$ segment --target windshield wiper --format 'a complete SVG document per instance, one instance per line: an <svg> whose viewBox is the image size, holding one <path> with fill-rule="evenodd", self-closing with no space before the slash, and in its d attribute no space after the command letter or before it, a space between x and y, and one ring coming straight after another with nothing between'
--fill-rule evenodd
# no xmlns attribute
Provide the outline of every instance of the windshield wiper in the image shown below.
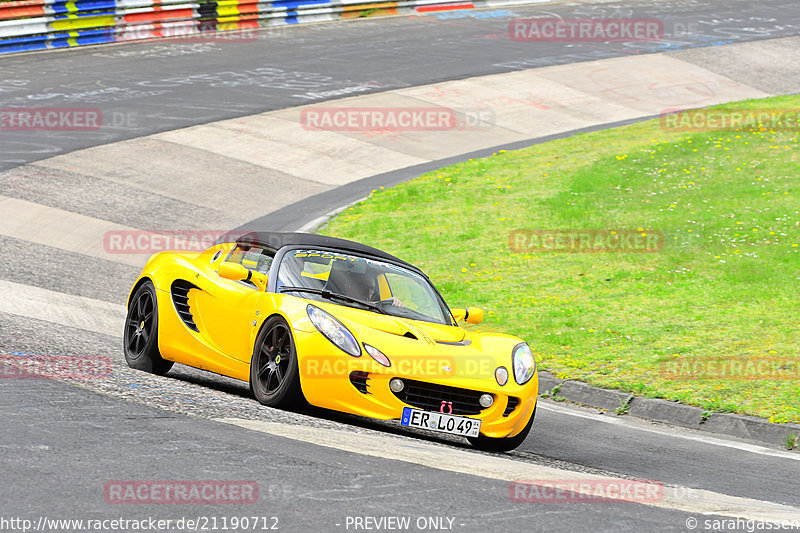
<svg viewBox="0 0 800 533"><path fill-rule="evenodd" d="M342 294L320 289L295 286L284 286L280 288L280 292L306 292L319 295L326 299L336 299L351 303L359 304L383 314L388 314L383 309L376 304L358 299Z"/></svg>

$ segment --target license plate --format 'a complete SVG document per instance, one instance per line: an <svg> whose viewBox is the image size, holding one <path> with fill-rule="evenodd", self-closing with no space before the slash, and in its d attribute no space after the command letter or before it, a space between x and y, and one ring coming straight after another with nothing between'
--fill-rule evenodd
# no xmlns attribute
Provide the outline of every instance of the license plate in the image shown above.
<svg viewBox="0 0 800 533"><path fill-rule="evenodd" d="M425 429L463 436L478 437L481 424L481 420L465 417L452 415L444 413L431 412L405 407L402 414L401 425L405 426Z"/></svg>

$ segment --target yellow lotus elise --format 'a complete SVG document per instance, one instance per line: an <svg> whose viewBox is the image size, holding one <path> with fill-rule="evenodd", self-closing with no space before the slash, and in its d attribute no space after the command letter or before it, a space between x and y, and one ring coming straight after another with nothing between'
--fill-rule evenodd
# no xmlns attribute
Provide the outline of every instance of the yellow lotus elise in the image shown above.
<svg viewBox="0 0 800 533"><path fill-rule="evenodd" d="M426 275L419 269L383 251L351 241L304 233L252 232L199 252L164 251L151 257L131 290L124 332L124 351L129 367L163 375L176 362L246 381L258 402L271 407L296 408L305 404L383 420L398 419L402 425L466 437L475 446L484 450L507 451L518 447L528 435L534 418L538 385L536 366L531 349L522 339L508 335L465 330L458 321L478 324L484 315L478 308L450 309Z"/></svg>

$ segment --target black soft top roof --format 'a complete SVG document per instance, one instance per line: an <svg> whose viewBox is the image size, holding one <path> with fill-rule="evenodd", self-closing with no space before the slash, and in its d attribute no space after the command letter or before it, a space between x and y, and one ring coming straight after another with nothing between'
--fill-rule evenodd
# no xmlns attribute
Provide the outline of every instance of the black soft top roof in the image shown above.
<svg viewBox="0 0 800 533"><path fill-rule="evenodd" d="M262 231L246 233L235 241L240 244L254 244L266 247L276 251L285 246L321 247L353 252L401 264L416 271L421 272L418 268L398 258L378 249L355 242L343 239L314 234L294 232L267 232Z"/></svg>

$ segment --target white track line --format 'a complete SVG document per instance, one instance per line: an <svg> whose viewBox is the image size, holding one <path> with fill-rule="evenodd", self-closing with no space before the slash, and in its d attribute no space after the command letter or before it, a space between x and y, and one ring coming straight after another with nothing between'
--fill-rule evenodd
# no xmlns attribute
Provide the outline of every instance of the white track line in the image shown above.
<svg viewBox="0 0 800 533"><path fill-rule="evenodd" d="M360 434L346 431L242 419L215 419L221 422L260 432L326 447L385 459L396 460L441 470L505 481L543 481L564 480L587 482L591 487L593 481L608 482L608 477L516 461L508 458L477 453L384 435ZM640 504L698 514L723 516L771 522L797 520L800 515L800 508L752 499L727 495L706 490L675 486L665 486L662 497L656 501L639 501ZM577 492L582 492L579 484Z"/></svg>
<svg viewBox="0 0 800 533"><path fill-rule="evenodd" d="M0 219L0 234L17 239L106 260L141 267L145 262L148 255L136 254L111 254L104 249L104 236L111 231L128 231L136 229L73 212L36 203L0 195L0 211L4 214Z"/></svg>
<svg viewBox="0 0 800 533"><path fill-rule="evenodd" d="M67 294L0 279L0 312L41 320L74 328L116 337L122 337L126 313L125 306L89 298Z"/></svg>
<svg viewBox="0 0 800 533"><path fill-rule="evenodd" d="M756 454L800 461L800 454L786 451L770 449L762 446L723 439L709 436L692 434L636 425L629 423L623 419L609 416L582 412L567 407L557 406L539 401L538 406L543 409L552 411L560 414L582 418L604 423L623 426L629 429L652 433L673 438L680 438L717 446L722 446Z"/></svg>

